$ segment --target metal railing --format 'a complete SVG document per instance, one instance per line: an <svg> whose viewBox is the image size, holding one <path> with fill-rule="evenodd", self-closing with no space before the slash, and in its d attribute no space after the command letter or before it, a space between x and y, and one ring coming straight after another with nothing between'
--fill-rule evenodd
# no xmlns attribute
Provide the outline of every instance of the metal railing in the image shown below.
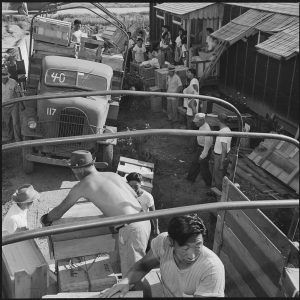
<svg viewBox="0 0 300 300"><path fill-rule="evenodd" d="M31 230L19 232L2 236L2 246L30 239L43 237L52 235L80 230L112 226L122 224L154 219L162 217L168 217L187 214L197 212L210 212L223 210L252 209L289 208L299 207L299 200L295 199L290 199L288 200L264 200L247 202L243 201L225 202L202 204L158 210L151 212L137 213L137 214L108 217L95 221L89 221L73 224L67 224L55 225L48 227L39 228Z"/></svg>

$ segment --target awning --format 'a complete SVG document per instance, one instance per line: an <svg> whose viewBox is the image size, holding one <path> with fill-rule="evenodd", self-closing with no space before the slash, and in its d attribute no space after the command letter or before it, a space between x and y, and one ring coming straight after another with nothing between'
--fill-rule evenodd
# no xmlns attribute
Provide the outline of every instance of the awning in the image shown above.
<svg viewBox="0 0 300 300"><path fill-rule="evenodd" d="M255 29L255 26L264 20L268 18L274 14L271 13L263 12L251 9L246 12L225 25L210 35L219 40L223 41L227 41L231 45L237 41L252 34Z"/></svg>
<svg viewBox="0 0 300 300"><path fill-rule="evenodd" d="M284 31L282 31L271 36L270 38L263 42L255 46L258 50L258 52L259 52L268 56L270 56L276 59L282 59L280 58L288 59L299 53L299 35L295 35L287 33ZM299 33L299 28L298 31Z"/></svg>
<svg viewBox="0 0 300 300"><path fill-rule="evenodd" d="M285 15L279 14L275 14L263 22L257 25L256 28L257 29L264 32L273 33L279 32L284 30L285 29L290 27L290 26L299 22L299 18L297 17L293 17Z"/></svg>
<svg viewBox="0 0 300 300"><path fill-rule="evenodd" d="M222 18L224 9L223 5L220 3L198 3L194 2L190 3L180 3L178 2L176 3L167 2L154 6L155 8L178 16L184 19L205 19Z"/></svg>

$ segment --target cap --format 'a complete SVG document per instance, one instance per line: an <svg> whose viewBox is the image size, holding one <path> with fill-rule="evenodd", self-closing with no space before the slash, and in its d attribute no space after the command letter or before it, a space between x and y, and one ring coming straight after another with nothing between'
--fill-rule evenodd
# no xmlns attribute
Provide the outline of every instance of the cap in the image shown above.
<svg viewBox="0 0 300 300"><path fill-rule="evenodd" d="M86 167L94 164L95 160L96 159L93 159L92 155L89 151L83 150L76 150L78 151L73 151L71 154L69 165L70 167L74 169L79 168Z"/></svg>
<svg viewBox="0 0 300 300"><path fill-rule="evenodd" d="M201 120L205 118L205 114L203 113L199 113L195 114L193 121L194 122L199 122L197 121Z"/></svg>
<svg viewBox="0 0 300 300"><path fill-rule="evenodd" d="M12 196L12 200L13 200L17 203L31 203L35 200L39 198L40 194L35 190L31 184L24 184L23 186L19 187L16 191Z"/></svg>

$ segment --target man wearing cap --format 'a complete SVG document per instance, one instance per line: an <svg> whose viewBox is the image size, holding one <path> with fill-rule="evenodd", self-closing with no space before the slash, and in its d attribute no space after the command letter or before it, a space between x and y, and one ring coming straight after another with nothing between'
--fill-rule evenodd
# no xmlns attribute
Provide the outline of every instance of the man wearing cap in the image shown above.
<svg viewBox="0 0 300 300"><path fill-rule="evenodd" d="M51 225L52 222L60 218L76 203L78 199L83 198L87 199L100 209L105 217L110 217L124 215L136 214L142 212L142 207L136 198L137 196L133 189L116 173L108 172L99 173L95 167L93 158L89 151L82 150L78 150L71 153L70 166L75 176L79 181L70 191L67 197L56 207L47 214L41 217L41 222L45 225ZM126 224L121 224L115 227L119 234L119 249L121 264L121 270L124 277L132 265L146 254L146 249L151 230L151 224L149 220Z"/></svg>
<svg viewBox="0 0 300 300"><path fill-rule="evenodd" d="M19 114L19 104L17 103L8 106L2 107L2 129L7 135L9 140L15 139L16 142L21 141L21 132ZM3 103L13 98L21 97L22 95L20 88L17 82L13 79L9 77L9 73L7 67L2 66L2 103ZM12 120L12 127L11 124L11 118Z"/></svg>
<svg viewBox="0 0 300 300"><path fill-rule="evenodd" d="M218 188L221 192L222 190L222 185L223 177L226 175L227 169L229 162L228 158L228 154L231 148L231 143L232 137L223 137L217 136L215 143L214 150L214 164L213 173L212 186ZM219 132L231 132L230 128L227 126L226 121L227 123L227 118L226 114L222 113L221 112L218 116L218 120L220 128Z"/></svg>
<svg viewBox="0 0 300 300"><path fill-rule="evenodd" d="M169 93L180 93L182 89L182 83L180 77L176 74L175 73L175 66L173 65L168 65L167 89L168 94ZM177 113L178 105L178 101L179 101L177 97L167 97L167 110L168 120L172 122L172 123L176 123L178 120L178 111Z"/></svg>
<svg viewBox="0 0 300 300"><path fill-rule="evenodd" d="M13 204L8 211L3 221L2 226L2 231L6 231L11 234L18 230L22 230L27 228L28 226L27 218L28 210L34 201L38 199L40 195L33 187L33 186L29 184L25 184L16 190L16 191L12 196Z"/></svg>
<svg viewBox="0 0 300 300"><path fill-rule="evenodd" d="M197 149L196 154L188 172L187 179L188 180L194 183L199 173L201 173L202 178L204 181L207 187L211 187L212 177L209 168L209 161L211 152L211 148L213 143L213 136L197 136ZM195 116L193 121L198 128L199 126L199 131L211 131L210 125L206 122L204 113L197 113Z"/></svg>

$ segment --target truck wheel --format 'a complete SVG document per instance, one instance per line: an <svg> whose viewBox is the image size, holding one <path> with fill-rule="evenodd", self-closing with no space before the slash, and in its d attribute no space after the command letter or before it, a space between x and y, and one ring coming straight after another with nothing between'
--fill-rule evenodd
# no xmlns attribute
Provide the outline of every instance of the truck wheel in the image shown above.
<svg viewBox="0 0 300 300"><path fill-rule="evenodd" d="M108 163L108 169L111 170L113 162L113 145L111 144L109 145L103 145L103 161Z"/></svg>
<svg viewBox="0 0 300 300"><path fill-rule="evenodd" d="M31 161L29 161L26 159L26 155L32 153L32 148L30 147L26 147L22 149L22 159L23 169L26 174L29 174L33 172L34 168L34 163ZM26 137L24 137L24 140L30 140L30 138Z"/></svg>

